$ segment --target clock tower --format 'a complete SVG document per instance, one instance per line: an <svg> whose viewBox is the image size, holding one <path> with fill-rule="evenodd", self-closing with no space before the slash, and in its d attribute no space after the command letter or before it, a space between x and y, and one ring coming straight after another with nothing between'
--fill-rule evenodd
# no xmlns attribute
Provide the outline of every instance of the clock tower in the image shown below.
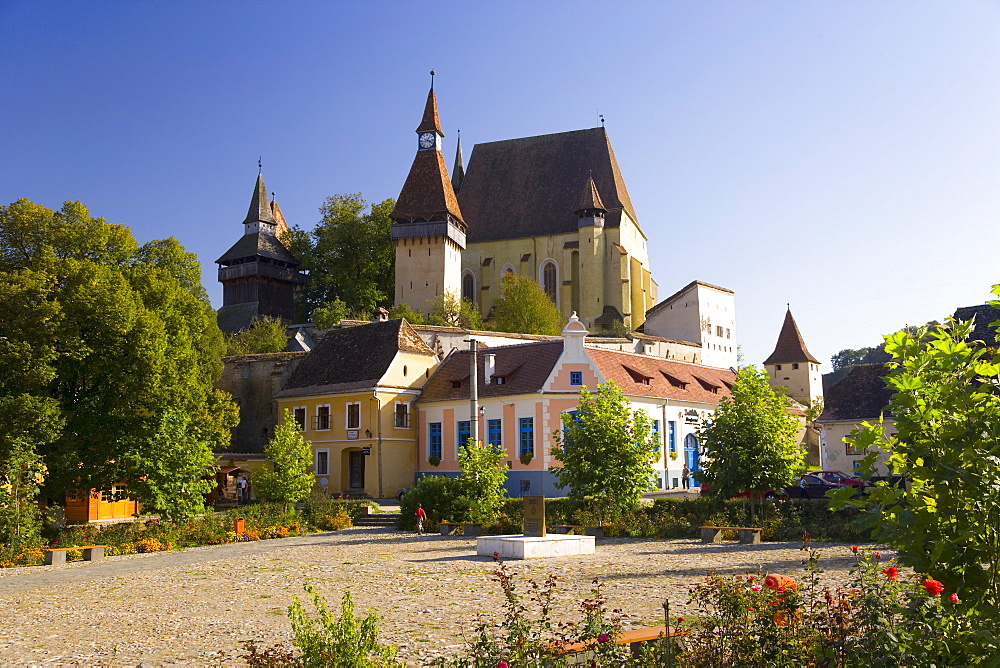
<svg viewBox="0 0 1000 668"><path fill-rule="evenodd" d="M418 143L415 157L394 209L390 215L393 221L391 234L396 249L395 304L405 303L415 310L427 314L434 299L448 292L460 297L461 284L462 254L466 245L466 225L462 216L441 150L441 141L444 135L440 125L436 98L432 82L421 122L416 131Z"/></svg>

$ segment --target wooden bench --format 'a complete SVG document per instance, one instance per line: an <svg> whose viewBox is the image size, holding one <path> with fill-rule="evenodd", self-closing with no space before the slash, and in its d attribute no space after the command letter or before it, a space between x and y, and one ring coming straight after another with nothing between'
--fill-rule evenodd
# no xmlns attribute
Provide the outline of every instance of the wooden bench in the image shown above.
<svg viewBox="0 0 1000 668"><path fill-rule="evenodd" d="M677 632L672 629L668 632L665 625L647 627L625 630L613 641L617 644L622 645L628 644L634 656L638 656L641 643L675 635ZM592 648L597 642L595 638L587 642L581 642L562 645L549 645L559 654L565 654L582 652Z"/></svg>
<svg viewBox="0 0 1000 668"><path fill-rule="evenodd" d="M722 543L722 535L724 530L737 531L739 543L744 544L761 544L761 528L736 527L701 526L701 543Z"/></svg>
<svg viewBox="0 0 1000 668"><path fill-rule="evenodd" d="M83 550L83 560L90 561L103 558L108 545L89 545L87 546L74 546L59 548L47 548L43 550L45 554L45 565L65 564L66 560L66 552L70 550Z"/></svg>

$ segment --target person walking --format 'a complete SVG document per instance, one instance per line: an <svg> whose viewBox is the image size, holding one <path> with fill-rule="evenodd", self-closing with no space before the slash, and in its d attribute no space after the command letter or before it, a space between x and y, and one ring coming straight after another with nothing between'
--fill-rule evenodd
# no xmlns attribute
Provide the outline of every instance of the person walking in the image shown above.
<svg viewBox="0 0 1000 668"><path fill-rule="evenodd" d="M415 512L417 529L418 536L424 534L424 524L426 517L426 513L419 502L417 508Z"/></svg>
<svg viewBox="0 0 1000 668"><path fill-rule="evenodd" d="M239 505L245 505L248 500L248 482L245 476L240 476L237 481L237 488Z"/></svg>
<svg viewBox="0 0 1000 668"><path fill-rule="evenodd" d="M682 477L681 475L683 489L690 489L690 482L689 478L690 474L690 470L687 464L685 463L682 470Z"/></svg>

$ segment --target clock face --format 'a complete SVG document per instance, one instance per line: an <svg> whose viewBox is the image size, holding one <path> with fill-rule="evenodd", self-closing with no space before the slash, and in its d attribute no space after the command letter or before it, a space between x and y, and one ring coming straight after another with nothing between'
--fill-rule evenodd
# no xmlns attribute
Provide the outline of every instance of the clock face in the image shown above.
<svg viewBox="0 0 1000 668"><path fill-rule="evenodd" d="M435 137L434 133L427 132L419 135L419 144L420 148L426 149L431 148L435 145Z"/></svg>

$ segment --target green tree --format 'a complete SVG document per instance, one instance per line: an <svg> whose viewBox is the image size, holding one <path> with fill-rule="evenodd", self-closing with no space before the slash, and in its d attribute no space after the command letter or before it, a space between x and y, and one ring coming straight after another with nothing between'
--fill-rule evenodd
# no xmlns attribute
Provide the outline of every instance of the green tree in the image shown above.
<svg viewBox="0 0 1000 668"><path fill-rule="evenodd" d="M534 280L512 273L508 273L501 278L500 293L492 307L492 327L497 331L529 334L560 335L564 322L562 315L540 286Z"/></svg>
<svg viewBox="0 0 1000 668"><path fill-rule="evenodd" d="M174 238L138 245L126 227L93 218L80 202L68 202L57 212L23 199L0 209L0 353L0 376L0 411L9 416L22 438L32 420L41 416L43 428L27 436L49 473L42 493L55 500L70 492L109 488L121 482L134 483L154 474L162 464L151 454L164 415L173 409L188 416L190 436L220 448L226 444L238 413L230 398L212 387L222 370L223 337L215 323L215 315L200 284L200 266L195 256L186 252ZM136 488L135 498L144 504L159 503ZM0 427L0 441L11 442L10 424ZM200 453L184 449L175 456L199 459ZM190 473L193 487L202 474Z"/></svg>
<svg viewBox="0 0 1000 668"><path fill-rule="evenodd" d="M770 489L779 489L790 484L802 466L804 455L796 437L799 429L798 421L786 412L788 400L770 388L767 373L752 366L740 368L732 388L732 396L722 398L710 420L700 429L699 436L707 454L700 477L711 486L712 493L725 499L745 490L764 492Z"/></svg>
<svg viewBox="0 0 1000 668"><path fill-rule="evenodd" d="M877 463L887 457L890 471L908 478L905 488L880 484L863 499L852 499L838 493L834 507L852 504L866 508L861 517L876 539L896 547L901 562L944 583L946 590L958 591L972 614L1000 617L1000 456L1000 355L996 350L966 343L974 323L949 321L945 326L923 327L912 332L902 331L885 337L886 349L892 357L887 383L894 391L888 411L894 420L896 433L890 436L883 424L866 424L852 434L854 447L868 450L861 469L875 474ZM993 287L994 294L1000 295L1000 285ZM989 303L1000 308L1000 300Z"/></svg>
<svg viewBox="0 0 1000 668"><path fill-rule="evenodd" d="M16 441L9 444L3 457L0 461L0 544L14 548L34 546L40 542L41 514L38 502L38 495L47 470L30 443Z"/></svg>
<svg viewBox="0 0 1000 668"><path fill-rule="evenodd" d="M309 281L298 294L300 315L305 320L309 319L316 308L331 303L339 297L351 312L370 313L376 306L391 306L395 278L394 274L395 248L390 236L391 220L389 216L396 203L391 198L369 206L360 193L329 196L320 209L322 219L310 233L294 228L282 239L288 242L291 251L301 262L301 268L309 271Z"/></svg>
<svg viewBox="0 0 1000 668"><path fill-rule="evenodd" d="M477 444L471 438L467 445L459 449L458 459L461 472L460 477L464 493L469 499L469 521L483 523L495 522L506 498L506 490L504 486L507 476L506 456L505 452L491 445Z"/></svg>
<svg viewBox="0 0 1000 668"><path fill-rule="evenodd" d="M285 325L281 319L267 316L254 320L250 328L235 333L227 337L226 346L226 355L241 355L282 352L286 347L288 339Z"/></svg>
<svg viewBox="0 0 1000 668"><path fill-rule="evenodd" d="M577 500L594 499L603 510L622 511L636 506L641 495L649 488L652 474L651 464L657 459L659 449L652 432L650 419L644 411L632 410L628 399L616 384L609 382L599 386L596 393L581 388L579 406L575 412L562 413L562 431L553 433L557 445L552 448L552 454L563 466L548 469L557 478L556 486L561 489L570 488L570 498Z"/></svg>
<svg viewBox="0 0 1000 668"><path fill-rule="evenodd" d="M483 321L476 305L467 300L461 299L452 293L447 292L428 302L429 314L427 321L429 325L460 327L465 329L478 330L483 329Z"/></svg>
<svg viewBox="0 0 1000 668"><path fill-rule="evenodd" d="M191 417L175 409L170 409L162 415L159 427L141 456L155 462L155 466L149 466L146 461L130 462L132 467L145 469L146 475L129 482L130 497L143 499L144 511L171 520L180 520L203 512L205 508L205 496L216 484L209 478L215 469L215 457L210 445L197 431L190 428ZM129 453L134 458L137 453Z"/></svg>
<svg viewBox="0 0 1000 668"><path fill-rule="evenodd" d="M346 303L338 297L330 302L316 308L313 312L312 317L312 321L315 326L321 329L327 329L338 325L340 321L348 317L350 312Z"/></svg>
<svg viewBox="0 0 1000 668"><path fill-rule="evenodd" d="M405 318L411 324L423 324L424 320L423 315L419 312L414 310L404 302L389 308L389 319Z"/></svg>
<svg viewBox="0 0 1000 668"><path fill-rule="evenodd" d="M283 503L287 506L305 499L313 488L315 481L310 469L312 462L312 452L310 442L302 435L291 411L286 409L282 418L282 422L276 426L274 435L265 446L265 458L273 464L273 471L260 470L252 472L252 480L257 496L263 499Z"/></svg>

